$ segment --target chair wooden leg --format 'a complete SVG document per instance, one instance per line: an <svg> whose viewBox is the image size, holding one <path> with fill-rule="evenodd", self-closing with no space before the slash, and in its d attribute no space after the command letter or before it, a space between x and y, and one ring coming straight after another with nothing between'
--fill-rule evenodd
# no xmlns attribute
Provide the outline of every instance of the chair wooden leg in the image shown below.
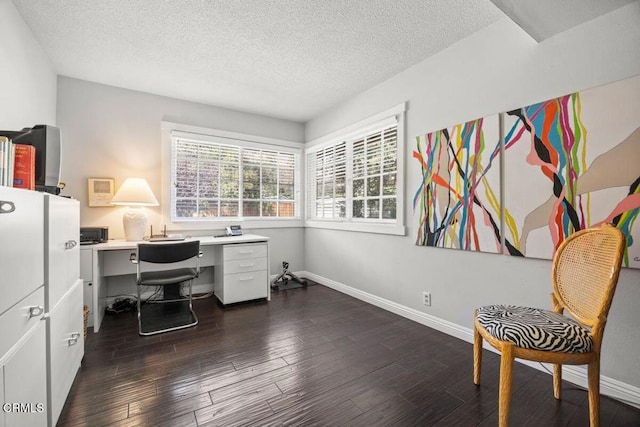
<svg viewBox="0 0 640 427"><path fill-rule="evenodd" d="M499 391L499 427L507 427L509 419L510 401L513 378L513 368L514 362L513 349L513 345L504 345L501 351L500 384Z"/></svg>
<svg viewBox="0 0 640 427"><path fill-rule="evenodd" d="M555 399L561 400L561 395L562 369L562 365L558 364L554 364L553 367L554 367L553 376L553 383L554 395Z"/></svg>
<svg viewBox="0 0 640 427"><path fill-rule="evenodd" d="M482 359L483 340L476 326L474 326L474 384L480 385Z"/></svg>
<svg viewBox="0 0 640 427"><path fill-rule="evenodd" d="M599 427L600 423L600 395L599 391L600 379L600 361L597 359L588 364L588 398L589 402L590 424L591 427Z"/></svg>

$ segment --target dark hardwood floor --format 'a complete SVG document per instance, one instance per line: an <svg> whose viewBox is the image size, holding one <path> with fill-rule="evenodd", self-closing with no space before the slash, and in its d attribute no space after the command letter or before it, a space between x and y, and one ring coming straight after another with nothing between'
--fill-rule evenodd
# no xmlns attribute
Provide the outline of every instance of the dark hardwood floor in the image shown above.
<svg viewBox="0 0 640 427"><path fill-rule="evenodd" d="M475 387L472 380L472 345L317 284L305 288L274 292L271 302L261 301L221 308L212 297L194 302L200 322L196 327L149 337L139 337L134 312L106 316L99 334L89 333L83 363L57 425L179 426L292 425L363 426L395 425L497 426L499 355L484 352L482 386ZM512 399L511 426L588 426L587 392L565 382L562 402L553 398L551 376L516 363ZM602 396L601 416L602 426L640 426L640 410Z"/></svg>

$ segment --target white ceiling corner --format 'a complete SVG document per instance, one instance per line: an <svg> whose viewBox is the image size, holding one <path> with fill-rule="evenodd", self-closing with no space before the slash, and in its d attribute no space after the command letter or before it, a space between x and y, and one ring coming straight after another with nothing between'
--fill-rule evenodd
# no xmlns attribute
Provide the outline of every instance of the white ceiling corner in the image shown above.
<svg viewBox="0 0 640 427"><path fill-rule="evenodd" d="M637 0L490 0L494 4L533 38L539 42L626 5L632 3Z"/></svg>

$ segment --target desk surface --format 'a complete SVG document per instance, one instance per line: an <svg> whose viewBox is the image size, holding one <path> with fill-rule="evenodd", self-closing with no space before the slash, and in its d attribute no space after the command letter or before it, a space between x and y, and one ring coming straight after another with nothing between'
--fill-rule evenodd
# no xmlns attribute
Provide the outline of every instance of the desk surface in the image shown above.
<svg viewBox="0 0 640 427"><path fill-rule="evenodd" d="M263 242L269 240L269 237L251 234L245 234L241 236L227 236L223 237L203 236L196 236L190 237L182 241L188 241L199 240L201 245L205 246L212 245L217 245L241 243ZM110 240L110 241L89 246L85 246L84 248L90 248L95 251L116 250L136 248L138 243L151 243L147 241L142 241ZM156 244L179 243L181 241L167 241L165 242L152 242Z"/></svg>

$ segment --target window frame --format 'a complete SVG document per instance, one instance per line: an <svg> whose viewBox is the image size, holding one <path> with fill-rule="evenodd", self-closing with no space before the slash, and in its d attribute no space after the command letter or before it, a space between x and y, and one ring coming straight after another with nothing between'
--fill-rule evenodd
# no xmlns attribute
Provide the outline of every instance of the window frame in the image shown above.
<svg viewBox="0 0 640 427"><path fill-rule="evenodd" d="M303 156L303 143L215 129L206 128L162 121L161 125L162 143L162 220L164 224L170 224L173 230L187 230L220 229L233 224L239 224L246 228L267 228L302 227L304 223L303 219L304 209L303 203L304 197L303 169L304 165ZM184 218L172 218L174 159L173 160L174 139L181 139L215 143L253 149L276 151L291 153L295 154L294 175L294 205L295 213L294 217L212 217ZM242 182L242 159L240 159L240 177L238 181ZM240 189L239 198L239 205L243 204L243 195Z"/></svg>
<svg viewBox="0 0 640 427"><path fill-rule="evenodd" d="M304 156L304 168L309 172L305 176L305 210L304 223L305 227L398 235L406 236L406 229L404 221L404 188L405 124L406 102L396 106L349 126L317 139L306 144ZM353 160L352 155L354 142L378 131L382 131L394 123L397 125L396 146L396 218L390 219L352 218L352 212L353 196L352 192L353 180ZM347 141L346 180L346 217L319 218L312 215L315 211L315 193L310 186L316 186L316 181L312 181L309 165L309 155L336 145Z"/></svg>

